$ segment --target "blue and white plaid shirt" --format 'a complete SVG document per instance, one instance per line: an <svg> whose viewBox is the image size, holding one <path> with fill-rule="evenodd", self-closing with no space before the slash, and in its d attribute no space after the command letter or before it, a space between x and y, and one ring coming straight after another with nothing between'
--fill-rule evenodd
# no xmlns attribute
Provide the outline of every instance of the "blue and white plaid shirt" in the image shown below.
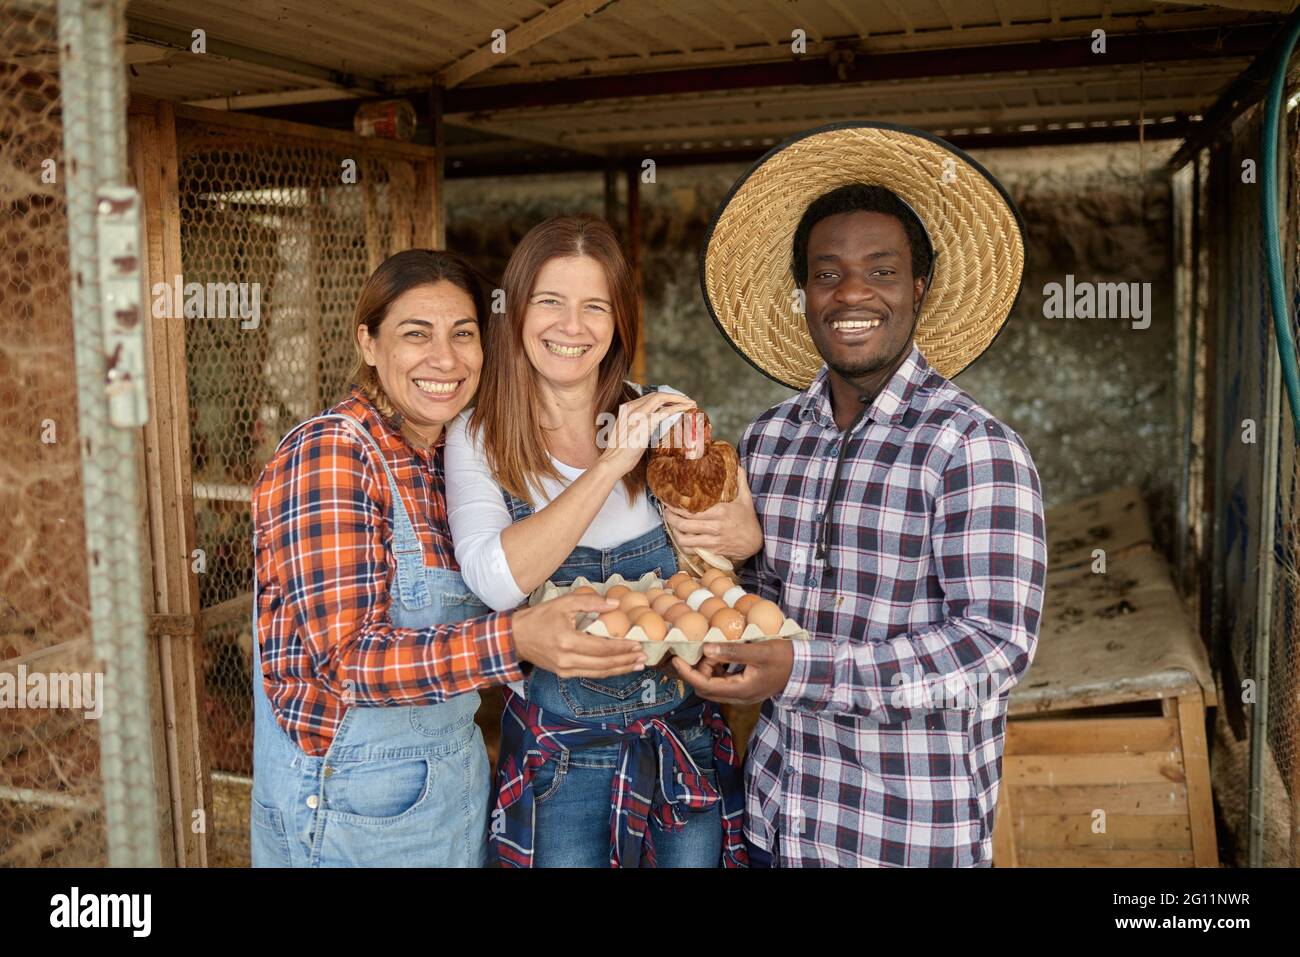
<svg viewBox="0 0 1300 957"><path fill-rule="evenodd" d="M745 761L746 835L758 847L775 851L781 866L971 866L990 862L1009 689L1023 676L1036 650L1046 566L1046 544L1039 476L1019 436L932 369L916 347L847 438L833 420L824 367L808 389L764 413L746 430L739 448L765 538L764 549L741 570L745 586L779 603L814 639L796 643L792 675L783 693L765 702ZM843 441L849 442L830 518L825 558L818 554L822 522Z"/></svg>

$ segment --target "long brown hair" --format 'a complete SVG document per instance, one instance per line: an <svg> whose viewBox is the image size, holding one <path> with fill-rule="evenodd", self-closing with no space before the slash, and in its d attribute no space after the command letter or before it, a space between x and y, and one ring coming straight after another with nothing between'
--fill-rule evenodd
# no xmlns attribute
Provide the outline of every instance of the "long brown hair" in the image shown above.
<svg viewBox="0 0 1300 957"><path fill-rule="evenodd" d="M395 410L383 389L375 367L368 364L355 337L356 328L364 324L372 338L378 335L379 328L394 301L411 289L446 281L468 294L474 303L476 320L481 328L486 312L486 302L482 285L472 267L455 255L444 251L428 249L408 249L388 257L367 279L358 298L353 324L355 360L347 380L362 390L382 416L392 419L395 415Z"/></svg>
<svg viewBox="0 0 1300 957"><path fill-rule="evenodd" d="M604 269L612 302L614 329L611 344L600 364L595 397L595 413L617 414L618 407L638 394L626 381L637 345L638 303L631 268L609 223L589 214L550 217L530 230L512 253L502 278L506 313L489 316L484 333L484 353L493 357L491 367L484 370L478 401L469 423L473 434L481 430L487 458L500 485L515 496L535 505L534 493L543 477L563 481L551 459L541 424L539 377L523 347L523 322L535 282L543 266L553 258L587 256L599 262ZM622 479L632 501L645 490L645 459Z"/></svg>

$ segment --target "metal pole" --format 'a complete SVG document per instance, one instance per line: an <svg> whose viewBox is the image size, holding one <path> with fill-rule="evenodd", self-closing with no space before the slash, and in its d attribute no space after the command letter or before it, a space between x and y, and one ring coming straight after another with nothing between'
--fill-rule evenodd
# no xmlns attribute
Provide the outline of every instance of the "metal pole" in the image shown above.
<svg viewBox="0 0 1300 957"><path fill-rule="evenodd" d="M144 396L138 203L126 183L124 0L58 0L59 38L72 305L92 637L96 657L105 666L103 715L100 724L100 758L109 866L159 866L146 632L143 612L137 443L145 411Z"/></svg>

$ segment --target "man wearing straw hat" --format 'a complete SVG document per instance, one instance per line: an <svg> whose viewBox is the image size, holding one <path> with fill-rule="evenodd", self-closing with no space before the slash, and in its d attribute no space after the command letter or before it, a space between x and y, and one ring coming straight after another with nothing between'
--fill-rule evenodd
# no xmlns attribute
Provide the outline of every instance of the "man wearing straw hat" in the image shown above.
<svg viewBox="0 0 1300 957"><path fill-rule="evenodd" d="M746 833L755 861L783 866L990 866L1009 689L1025 674L1036 648L1047 554L1039 479L1022 439L949 380L988 347L1011 313L1024 273L1024 231L1016 210L999 184L966 154L927 133L884 124L852 123L818 128L776 147L739 180L716 214L702 252L701 281L712 318L734 347L762 373L801 392L759 416L742 437L739 456L753 494L695 515L670 510L667 517L682 546L707 548L743 564L742 585L776 602L811 634L811 640L710 645L696 668L673 659L680 674L704 697L733 704L764 702L746 760Z"/></svg>

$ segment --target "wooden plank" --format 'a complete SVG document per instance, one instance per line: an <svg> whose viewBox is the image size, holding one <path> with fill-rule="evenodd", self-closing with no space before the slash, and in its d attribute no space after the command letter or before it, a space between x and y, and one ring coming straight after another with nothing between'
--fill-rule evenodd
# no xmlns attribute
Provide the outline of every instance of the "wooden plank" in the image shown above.
<svg viewBox="0 0 1300 957"><path fill-rule="evenodd" d="M388 251L384 242L378 209L377 187L373 175L378 164L372 158L362 158L358 163L363 200L365 248L367 259L367 272L372 274L388 256Z"/></svg>
<svg viewBox="0 0 1300 957"><path fill-rule="evenodd" d="M1055 786L1101 784L1129 785L1134 784L1158 784L1162 782L1184 782L1184 773L1180 754L1176 751L1159 752L1044 755L1013 755L1004 757L1003 783L1010 786Z"/></svg>
<svg viewBox="0 0 1300 957"><path fill-rule="evenodd" d="M1026 849L1021 853L1022 867L1097 867L1104 868L1127 867L1189 867L1192 863L1192 853L1167 850L1130 850L1074 849L1062 850Z"/></svg>
<svg viewBox="0 0 1300 957"><path fill-rule="evenodd" d="M1211 688L1213 681L1205 650L1192 628L1184 606L1173 585L1165 560L1144 546L1108 558L1106 574L1094 574L1089 566L1070 570L1049 568L1038 650L1032 668L1012 691L1008 710L1013 715L1101 705L1134 700L1176 697L1194 687Z"/></svg>
<svg viewBox="0 0 1300 957"><path fill-rule="evenodd" d="M432 147L374 137L362 137L352 133L244 113L205 109L182 104L174 104L175 118L228 129L235 129L274 138L294 138L344 148L352 155L361 154L386 156L417 160L426 160L435 157Z"/></svg>
<svg viewBox="0 0 1300 957"><path fill-rule="evenodd" d="M1109 815L1121 814L1162 815L1186 814L1187 806L1187 787L1181 783L1167 782L1120 785L1022 786L1015 789L1015 802L1018 813L1025 815L1048 814L1090 814L1099 808Z"/></svg>
<svg viewBox="0 0 1300 957"><path fill-rule="evenodd" d="M1103 833L1094 833L1095 819L1091 814L1022 816L1014 823L1015 843L1025 850L1061 849L1087 847L1099 849L1192 851L1192 842L1187 818L1182 815L1105 815Z"/></svg>
<svg viewBox="0 0 1300 957"><path fill-rule="evenodd" d="M993 867L1019 867L1016 836L1012 828L1013 812L1011 806L1011 789L1003 784L1000 789L998 804L995 814L995 822L993 838Z"/></svg>
<svg viewBox="0 0 1300 957"><path fill-rule="evenodd" d="M1123 486L1056 506L1045 513L1045 521L1048 532L1048 565L1053 569L1092 565L1094 549L1103 549L1109 558L1128 548L1142 544L1149 544L1153 539L1149 516L1139 488L1135 486Z"/></svg>
<svg viewBox="0 0 1300 957"><path fill-rule="evenodd" d="M632 359L631 379L636 382L645 382L646 372L646 331L644 319L644 303L641 235L642 231L642 213L640 199L640 185L641 167L632 165L627 171L627 235L628 255L632 269L637 308L637 346Z"/></svg>
<svg viewBox="0 0 1300 957"><path fill-rule="evenodd" d="M414 211L412 202L416 193L416 179L411 164L406 161L386 163L388 178L388 204L392 221L392 247L389 254L414 247L413 236L413 217Z"/></svg>
<svg viewBox="0 0 1300 957"><path fill-rule="evenodd" d="M198 593L189 561L195 540L190 450L189 415L184 323L150 314L147 357L151 412L144 438L152 585L152 614L197 620ZM158 638L156 667L165 746L170 812L161 823L169 825L176 866L205 866L208 858L207 837L189 828L192 812L200 809L210 818L205 741L206 725L199 668L199 634ZM132 114L130 145L132 168L142 198L148 283L171 282L182 274L175 110L170 102L156 100L154 115Z"/></svg>
<svg viewBox="0 0 1300 957"><path fill-rule="evenodd" d="M508 31L505 36L506 45L504 54L493 51L491 38L482 46L461 58L441 71L439 79L445 87L454 87L467 79L500 63L597 12L610 4L613 0L561 0L549 8Z"/></svg>
<svg viewBox="0 0 1300 957"><path fill-rule="evenodd" d="M1177 719L1161 717L1145 718L1106 718L1067 720L1048 719L1037 721L1011 721L1007 723L1005 754L1012 755L1100 752L1135 753L1173 750L1181 747Z"/></svg>
<svg viewBox="0 0 1300 957"><path fill-rule="evenodd" d="M239 619L251 620L254 594L250 591L205 609L201 612L201 631L206 633Z"/></svg>
<svg viewBox="0 0 1300 957"><path fill-rule="evenodd" d="M1199 689L1178 698L1179 722L1187 780L1190 822L1195 862L1195 866L1218 867L1217 837L1215 827L1209 766L1204 724L1205 714Z"/></svg>
<svg viewBox="0 0 1300 957"><path fill-rule="evenodd" d="M30 667L35 664L48 658L68 655L85 656L89 657L93 655L93 645L90 637L82 637L63 642L59 644L35 650L26 654L0 660L0 673L16 673L20 665Z"/></svg>

